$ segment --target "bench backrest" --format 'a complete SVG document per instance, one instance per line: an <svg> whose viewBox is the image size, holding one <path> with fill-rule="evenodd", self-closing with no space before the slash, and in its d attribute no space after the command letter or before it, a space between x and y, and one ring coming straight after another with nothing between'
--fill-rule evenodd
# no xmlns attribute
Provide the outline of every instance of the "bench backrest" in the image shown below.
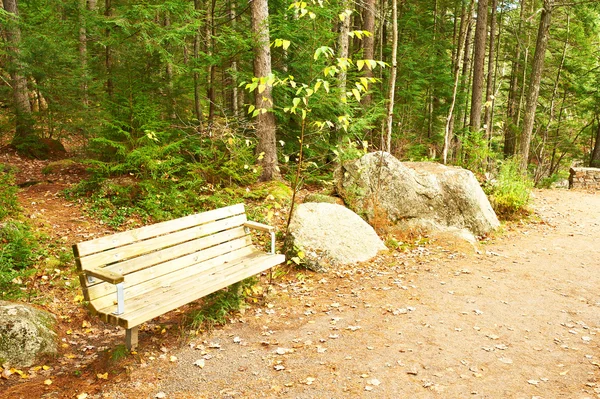
<svg viewBox="0 0 600 399"><path fill-rule="evenodd" d="M77 265L81 272L93 268L104 268L125 276L124 286L126 298L134 297L183 278L188 274L193 272L193 265L204 262L224 263L247 255L255 251L249 234L243 226L246 220L244 204L235 205L131 230L80 243L73 246ZM97 310L113 304L115 300L115 285L96 279L85 278L81 273L81 283L85 299Z"/></svg>

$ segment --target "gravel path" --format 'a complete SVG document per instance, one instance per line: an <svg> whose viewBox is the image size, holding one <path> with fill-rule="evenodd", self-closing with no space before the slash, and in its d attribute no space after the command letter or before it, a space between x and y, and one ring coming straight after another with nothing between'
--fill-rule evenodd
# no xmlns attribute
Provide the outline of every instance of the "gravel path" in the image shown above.
<svg viewBox="0 0 600 399"><path fill-rule="evenodd" d="M600 398L600 335L600 195L566 191L536 191L535 209L540 221L510 228L472 254L431 245L382 256L370 263L323 274L292 272L277 283L263 307L250 307L231 324L202 336L184 339L155 353L141 350L139 367L132 370L128 382L108 386L96 397L111 398L487 398ZM150 338L142 332L140 340Z"/></svg>

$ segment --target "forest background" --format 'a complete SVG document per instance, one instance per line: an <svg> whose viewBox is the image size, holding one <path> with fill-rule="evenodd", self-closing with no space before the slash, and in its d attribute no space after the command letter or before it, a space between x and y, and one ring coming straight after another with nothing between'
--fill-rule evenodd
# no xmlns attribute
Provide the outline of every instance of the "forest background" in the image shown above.
<svg viewBox="0 0 600 399"><path fill-rule="evenodd" d="M348 0L282 2L278 0L169 0L165 1L85 0L0 0L2 43L0 55L0 142L9 143L21 153L43 159L66 146L81 149L80 160L88 165L91 177L67 193L92 199L99 211L116 226L133 214L152 222L224 204L241 195L238 187L282 177L296 189L300 184L329 182L336 163L373 150L387 150L402 160L430 160L462 166L474 171L483 181L495 177L504 164L518 180L526 173L540 187L564 177L571 164L600 166L600 2L583 0L368 0L356 2Z"/></svg>

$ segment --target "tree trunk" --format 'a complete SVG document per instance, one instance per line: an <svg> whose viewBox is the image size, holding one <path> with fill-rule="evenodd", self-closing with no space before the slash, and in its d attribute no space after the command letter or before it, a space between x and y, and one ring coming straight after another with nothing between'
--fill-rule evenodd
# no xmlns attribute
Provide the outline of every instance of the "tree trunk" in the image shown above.
<svg viewBox="0 0 600 399"><path fill-rule="evenodd" d="M114 85L112 77L113 62L112 57L112 50L110 44L107 44L105 48L105 66L107 78L106 79L106 90L109 97L112 97L114 90ZM104 15L108 18L112 16L112 0L105 0L105 6ZM106 28L106 33L107 43L110 39L110 29Z"/></svg>
<svg viewBox="0 0 600 399"><path fill-rule="evenodd" d="M462 93L464 97L464 106L462 110L462 114L460 119L464 120L463 121L463 129L467 126L467 121L468 97L468 88L470 85L471 55L471 40L473 28L471 20L467 27L467 35L465 41L464 57L463 61L462 70L462 74L461 81L462 79L463 88Z"/></svg>
<svg viewBox="0 0 600 399"><path fill-rule="evenodd" d="M600 118L597 118L596 125L596 130L597 128L596 134L595 143L590 162L590 167L595 167L600 168Z"/></svg>
<svg viewBox="0 0 600 399"><path fill-rule="evenodd" d="M536 109L545 57L548 40L548 36L551 19L552 7L552 0L544 0L544 8L541 15L532 67L530 82L527 93L526 106L524 117L523 126L522 137L520 145L520 165L522 173L526 173L529 158L529 154Z"/></svg>
<svg viewBox="0 0 600 399"><path fill-rule="evenodd" d="M489 40L488 67L487 80L486 95L485 112L484 123L486 131L486 138L489 144L492 137L492 108L494 93L494 80L495 62L494 64L495 54L496 16L497 4L497 0L492 0Z"/></svg>
<svg viewBox="0 0 600 399"><path fill-rule="evenodd" d="M238 66L237 59L233 58L230 68L231 68L230 76L231 78L231 107L232 113L236 119L239 115L238 100L238 86L237 82ZM229 9L231 24L232 29L235 30L237 17L236 12L236 2L232 0L229 3Z"/></svg>
<svg viewBox="0 0 600 399"><path fill-rule="evenodd" d="M487 28L488 0L479 0L478 4L475 37L473 76L471 104L470 117L470 128L472 132L479 131L481 123L482 102L484 75L485 59L486 44Z"/></svg>
<svg viewBox="0 0 600 399"><path fill-rule="evenodd" d="M87 49L87 35L85 14L88 6L87 0L79 0L79 52L80 56L81 78L81 86L80 84L82 105L86 108L89 104L88 95L88 78Z"/></svg>
<svg viewBox="0 0 600 399"><path fill-rule="evenodd" d="M509 158L515 155L516 151L518 118L519 96L519 87L518 83L521 69L523 66L521 63L521 45L520 40L524 18L526 4L526 0L522 0L521 5L520 14L518 26L516 34L516 40L515 53L512 62L507 104L506 122L504 146L504 157Z"/></svg>
<svg viewBox="0 0 600 399"><path fill-rule="evenodd" d="M474 0L471 0L467 12L467 9L463 3L461 11L460 26L457 39L456 37L456 50L454 53L454 59L452 60L454 81L453 88L452 99L446 120L444 140L444 145L442 153L443 163L447 163L453 137L454 109L456 105L460 74L460 67L463 56L463 48L466 46L468 38L468 28L471 23L471 19Z"/></svg>
<svg viewBox="0 0 600 399"><path fill-rule="evenodd" d="M363 30L370 32L371 35L363 37L362 43L363 47L363 59L374 60L374 46L375 42L374 38L375 28L376 0L366 0L363 12ZM366 93L362 98L361 103L366 107L370 106L372 101L372 97L370 93ZM363 74L367 79L373 77L373 71L365 66Z"/></svg>
<svg viewBox="0 0 600 399"><path fill-rule="evenodd" d="M340 18L342 18L340 26L340 30L338 38L338 58L344 59L349 58L349 35L351 20L351 5L349 0L343 0L342 5L342 13ZM342 69L338 76L338 85L340 92L340 99L344 104L346 101L346 89L347 75L346 70Z"/></svg>
<svg viewBox="0 0 600 399"><path fill-rule="evenodd" d="M176 120L176 102L174 93L173 74L173 64L169 60L165 67L165 71L167 87L167 105L168 117L172 120ZM169 12L167 10L164 20L164 27L169 30L171 25L171 20Z"/></svg>
<svg viewBox="0 0 600 399"><path fill-rule="evenodd" d="M398 36L398 25L397 0L392 0L392 44L391 67L392 67L390 75L388 100L387 119L387 131L386 144L384 151L391 153L391 144L393 121L394 105L395 89L397 69L397 58Z"/></svg>
<svg viewBox="0 0 600 399"><path fill-rule="evenodd" d="M200 85L199 78L200 78L198 70L199 68L199 57L201 41L200 32L200 28L199 28L194 38L193 49L193 55L195 64L193 69L194 103L194 111L196 118L198 122L198 129L201 131L203 128L203 115L201 102L200 95ZM197 12L201 9L201 0L194 0L194 7Z"/></svg>
<svg viewBox="0 0 600 399"><path fill-rule="evenodd" d="M280 176L277 160L276 147L276 132L275 117L272 111L273 104L272 89L271 85L267 84L262 93L255 92L255 106L257 110L267 109L267 112L259 112L256 118L256 132L258 139L258 144L256 149L258 157L258 161L262 168L260 179L262 181L268 181ZM254 74L256 78L265 78L272 74L271 67L270 38L268 20L269 13L267 0L251 0L251 7L252 31L254 37L254 60L253 64L254 70Z"/></svg>
<svg viewBox="0 0 600 399"><path fill-rule="evenodd" d="M16 129L12 142L15 145L23 144L32 141L34 137L34 124L31 106L29 100L29 91L27 85L27 79L24 75L20 49L21 41L21 31L18 25L19 16L17 0L4 0L3 4L10 20L5 28L7 45L8 61L12 86L15 115L15 125Z"/></svg>
<svg viewBox="0 0 600 399"><path fill-rule="evenodd" d="M207 96L209 107L207 121L208 127L212 126L214 120L216 100L215 95L215 89L214 89L216 77L216 66L211 62L208 67L207 74ZM212 56L214 49L214 24L215 0L208 0L207 5L205 25L205 31L206 53L209 58Z"/></svg>

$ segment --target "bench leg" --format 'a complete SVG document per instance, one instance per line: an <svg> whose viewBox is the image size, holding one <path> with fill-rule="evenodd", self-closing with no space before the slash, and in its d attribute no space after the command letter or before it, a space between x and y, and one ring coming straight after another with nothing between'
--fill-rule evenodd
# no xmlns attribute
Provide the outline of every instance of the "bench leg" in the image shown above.
<svg viewBox="0 0 600 399"><path fill-rule="evenodd" d="M139 327L137 326L126 330L126 346L128 350L135 350L138 344L138 335Z"/></svg>

